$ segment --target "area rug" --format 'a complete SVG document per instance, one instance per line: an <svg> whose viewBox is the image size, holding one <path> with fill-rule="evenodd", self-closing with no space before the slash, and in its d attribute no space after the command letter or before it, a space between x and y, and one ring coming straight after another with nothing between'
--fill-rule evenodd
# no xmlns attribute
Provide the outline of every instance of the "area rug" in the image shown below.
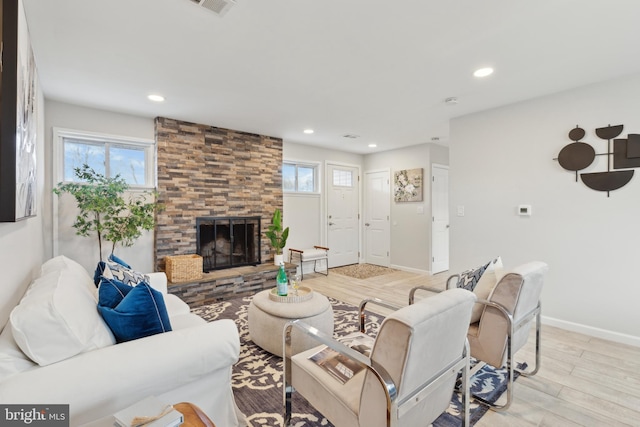
<svg viewBox="0 0 640 427"><path fill-rule="evenodd" d="M252 297L245 297L213 304L193 309L194 313L209 321L220 319L233 319L238 327L241 345L239 362L233 367L232 384L236 401L240 409L247 417L248 425L252 427L282 426L282 359L263 350L250 340L248 329L247 310ZM472 361L473 373L470 383L473 392L491 402L495 401L506 388L506 370L496 370L489 366ZM334 426L322 415L318 412L299 394L294 393L292 403L293 412L291 425L297 427L330 427ZM334 311L335 325L334 336L339 337L358 331L358 312L357 307L329 297ZM449 409L431 424L435 427L450 427L461 425L459 415L461 407L460 397L457 393L453 393ZM384 316L368 313L367 318L367 333L375 335ZM470 425L475 424L488 409L484 406L471 401Z"/></svg>
<svg viewBox="0 0 640 427"><path fill-rule="evenodd" d="M354 264L346 266L331 268L330 272L343 275L354 278L361 279L365 279L373 277L390 273L397 271L390 268L369 264Z"/></svg>

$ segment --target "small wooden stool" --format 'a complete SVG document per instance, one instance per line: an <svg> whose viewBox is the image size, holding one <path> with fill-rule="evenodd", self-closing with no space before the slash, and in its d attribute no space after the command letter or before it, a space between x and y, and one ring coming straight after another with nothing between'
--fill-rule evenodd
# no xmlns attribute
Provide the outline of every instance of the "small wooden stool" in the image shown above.
<svg viewBox="0 0 640 427"><path fill-rule="evenodd" d="M296 264L294 261L294 257L298 258L298 264L300 267L301 281L304 277L303 272L303 263L307 261L314 261L314 272L328 275L328 254L329 248L321 246L315 246L312 248L303 250L290 248L290 255L289 262ZM325 272L317 271L317 261L320 261L324 259L326 268Z"/></svg>

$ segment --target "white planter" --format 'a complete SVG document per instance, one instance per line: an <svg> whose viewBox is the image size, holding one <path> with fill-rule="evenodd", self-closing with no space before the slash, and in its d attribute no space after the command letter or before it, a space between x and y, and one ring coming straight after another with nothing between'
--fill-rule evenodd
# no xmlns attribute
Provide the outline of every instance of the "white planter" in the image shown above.
<svg viewBox="0 0 640 427"><path fill-rule="evenodd" d="M274 257L274 265L278 266L284 262L284 255L282 254L275 254Z"/></svg>

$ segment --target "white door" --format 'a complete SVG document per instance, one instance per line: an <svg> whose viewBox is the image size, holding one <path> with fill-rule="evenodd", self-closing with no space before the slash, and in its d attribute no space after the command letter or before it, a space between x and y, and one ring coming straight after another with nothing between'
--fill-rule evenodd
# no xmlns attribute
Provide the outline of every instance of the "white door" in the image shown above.
<svg viewBox="0 0 640 427"><path fill-rule="evenodd" d="M432 258L431 274L449 270L449 228L448 183L449 172L448 167L434 164L432 167Z"/></svg>
<svg viewBox="0 0 640 427"><path fill-rule="evenodd" d="M327 185L328 191L327 214L328 245L329 249L329 268L359 263L359 196L358 185L359 181L358 168L338 165L327 164Z"/></svg>
<svg viewBox="0 0 640 427"><path fill-rule="evenodd" d="M390 216L390 175L389 171L365 172L365 199L364 203L365 209L364 215L365 263L372 264L388 267L390 264L390 228L389 224Z"/></svg>

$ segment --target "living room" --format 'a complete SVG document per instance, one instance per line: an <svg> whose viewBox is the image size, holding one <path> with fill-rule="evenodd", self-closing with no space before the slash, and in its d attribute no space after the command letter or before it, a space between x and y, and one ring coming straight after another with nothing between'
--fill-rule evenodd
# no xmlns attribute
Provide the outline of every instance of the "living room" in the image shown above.
<svg viewBox="0 0 640 427"><path fill-rule="evenodd" d="M576 180L575 174L562 169L556 160L561 149L571 141L566 134L578 124L587 130L584 142L592 143L599 154L607 148L595 135L594 129L608 125L624 124L624 135L640 133L640 122L636 101L640 96L640 70L631 65L621 74L601 72L602 78L577 87L562 88L528 99L453 118L448 125L447 145L430 142L373 153L364 154L310 145L284 137L282 144L283 159L320 163L320 177L325 177L325 163L332 162L357 166L361 172L383 169L391 171L410 168L423 168L426 178L430 176L432 163L448 164L450 177L450 272L459 272L500 255L508 268L532 260L541 260L549 264L543 292L543 322L547 325L638 347L640 340L636 303L640 294L634 274L633 236L640 236L640 202L635 196L638 183L634 180L609 195L592 190ZM89 266L95 263L97 253L90 253L83 244L72 243L73 229L63 236L54 224L54 154L54 127L155 141L154 118L70 102L61 97L50 98L41 89L38 99L38 174L37 211L35 217L14 223L0 223L0 262L5 275L5 291L0 294L1 307L14 306L44 261L58 254L65 254ZM429 184L425 178L425 215L416 214L415 205L391 202L391 216L398 224L391 226L390 265L395 268L427 274L430 268ZM326 243L324 194L305 198L285 194L282 199L285 224L292 228L291 247ZM154 235L150 233L142 237L134 247L121 249L121 256L143 271L154 271ZM531 206L530 216L517 215L519 205ZM309 211L317 212L312 221L307 216ZM613 58L607 68L617 68ZM233 129L249 133L254 129ZM3 321L10 314L2 311ZM603 170L604 163L593 170Z"/></svg>

